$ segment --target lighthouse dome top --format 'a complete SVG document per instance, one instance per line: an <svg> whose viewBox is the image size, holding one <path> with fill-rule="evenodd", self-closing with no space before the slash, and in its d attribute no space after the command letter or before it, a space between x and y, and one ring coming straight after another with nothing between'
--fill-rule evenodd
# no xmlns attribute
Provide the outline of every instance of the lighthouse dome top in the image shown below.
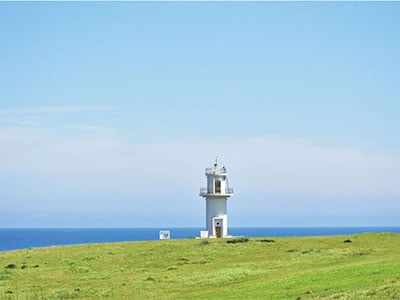
<svg viewBox="0 0 400 300"><path fill-rule="evenodd" d="M205 175L209 176L210 175L226 175L227 173L226 169L225 167L221 167L221 168L216 165L213 166L215 167L207 167L205 170Z"/></svg>
<svg viewBox="0 0 400 300"><path fill-rule="evenodd" d="M205 170L205 175L207 176L211 176L226 175L227 173L226 168L224 167L219 167L218 164L218 157L216 157L215 162L213 167L207 167Z"/></svg>

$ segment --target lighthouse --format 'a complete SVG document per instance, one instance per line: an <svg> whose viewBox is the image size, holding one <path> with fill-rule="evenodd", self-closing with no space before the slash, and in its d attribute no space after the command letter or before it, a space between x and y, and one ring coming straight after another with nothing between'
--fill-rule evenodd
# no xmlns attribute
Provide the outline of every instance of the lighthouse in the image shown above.
<svg viewBox="0 0 400 300"><path fill-rule="evenodd" d="M228 181L227 172L225 167L219 168L217 158L213 167L207 167L205 170L205 175L207 178L207 188L200 188L200 196L204 197L206 201L206 226L208 234L208 237L219 238L228 236L228 227L227 204L227 199L233 195L233 189L229 188Z"/></svg>

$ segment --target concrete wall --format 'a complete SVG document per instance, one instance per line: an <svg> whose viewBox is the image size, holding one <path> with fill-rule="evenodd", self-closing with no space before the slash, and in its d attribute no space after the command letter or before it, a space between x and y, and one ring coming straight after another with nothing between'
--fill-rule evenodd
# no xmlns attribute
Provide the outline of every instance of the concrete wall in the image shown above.
<svg viewBox="0 0 400 300"><path fill-rule="evenodd" d="M227 219L227 198L223 197L207 197L206 200L206 216L207 232L208 230L210 236L214 236L215 234L214 222L212 221L216 218L221 218L223 221L222 230L223 236L227 236L227 226L228 228Z"/></svg>

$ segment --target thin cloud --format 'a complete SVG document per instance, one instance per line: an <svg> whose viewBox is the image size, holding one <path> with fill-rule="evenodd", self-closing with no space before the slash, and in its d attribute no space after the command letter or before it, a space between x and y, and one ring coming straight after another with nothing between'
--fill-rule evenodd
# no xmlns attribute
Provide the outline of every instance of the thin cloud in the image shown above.
<svg viewBox="0 0 400 300"><path fill-rule="evenodd" d="M130 182L125 188L129 190L134 183L148 181L149 185L164 186L162 185L179 186L183 180L190 185L195 183L206 162L211 163L215 153L219 153L222 160L233 173L232 180L239 184L241 190L262 195L270 192L300 194L339 195L399 195L398 182L400 178L400 153L369 153L359 149L316 145L307 141L271 138L213 142L199 142L187 141L180 142L139 144L132 140L128 141L105 130L84 123L82 127L88 126L86 133L80 131L79 135L59 137L51 133L46 134L29 131L0 132L0 154L7 159L0 167L0 171L7 172L42 175L55 174L64 175L65 179L74 182L76 176L88 176L111 183ZM26 149L30 149L26 156Z"/></svg>
<svg viewBox="0 0 400 300"><path fill-rule="evenodd" d="M93 113L101 111L106 111L111 109L111 107L107 105L63 105L59 106L46 106L34 108L8 109L0 110L0 126L15 127L30 127L32 128L45 127L51 124L54 128L59 116L72 116L79 113ZM94 129L93 125L89 126L85 126L85 129Z"/></svg>
<svg viewBox="0 0 400 300"><path fill-rule="evenodd" d="M0 116L21 115L30 115L45 114L58 113L81 112L87 112L91 111L108 110L112 108L107 105L61 105L59 106L46 106L34 108L9 109L0 110Z"/></svg>
<svg viewBox="0 0 400 300"><path fill-rule="evenodd" d="M62 126L62 128L74 130L93 131L104 131L108 130L106 127L97 125L97 123L73 123Z"/></svg>
<svg viewBox="0 0 400 300"><path fill-rule="evenodd" d="M55 113L80 112L97 111L102 110L106 110L110 109L110 106L106 105L73 105L71 106L49 106L43 107L37 110L38 113Z"/></svg>

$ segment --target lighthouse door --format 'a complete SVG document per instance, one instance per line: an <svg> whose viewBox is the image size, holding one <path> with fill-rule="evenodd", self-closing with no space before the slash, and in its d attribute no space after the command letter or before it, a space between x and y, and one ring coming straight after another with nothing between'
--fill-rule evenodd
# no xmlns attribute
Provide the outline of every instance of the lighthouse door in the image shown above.
<svg viewBox="0 0 400 300"><path fill-rule="evenodd" d="M214 222L215 228L215 234L217 238L221 238L222 236L222 221L223 223L222 219L215 219L215 224Z"/></svg>

